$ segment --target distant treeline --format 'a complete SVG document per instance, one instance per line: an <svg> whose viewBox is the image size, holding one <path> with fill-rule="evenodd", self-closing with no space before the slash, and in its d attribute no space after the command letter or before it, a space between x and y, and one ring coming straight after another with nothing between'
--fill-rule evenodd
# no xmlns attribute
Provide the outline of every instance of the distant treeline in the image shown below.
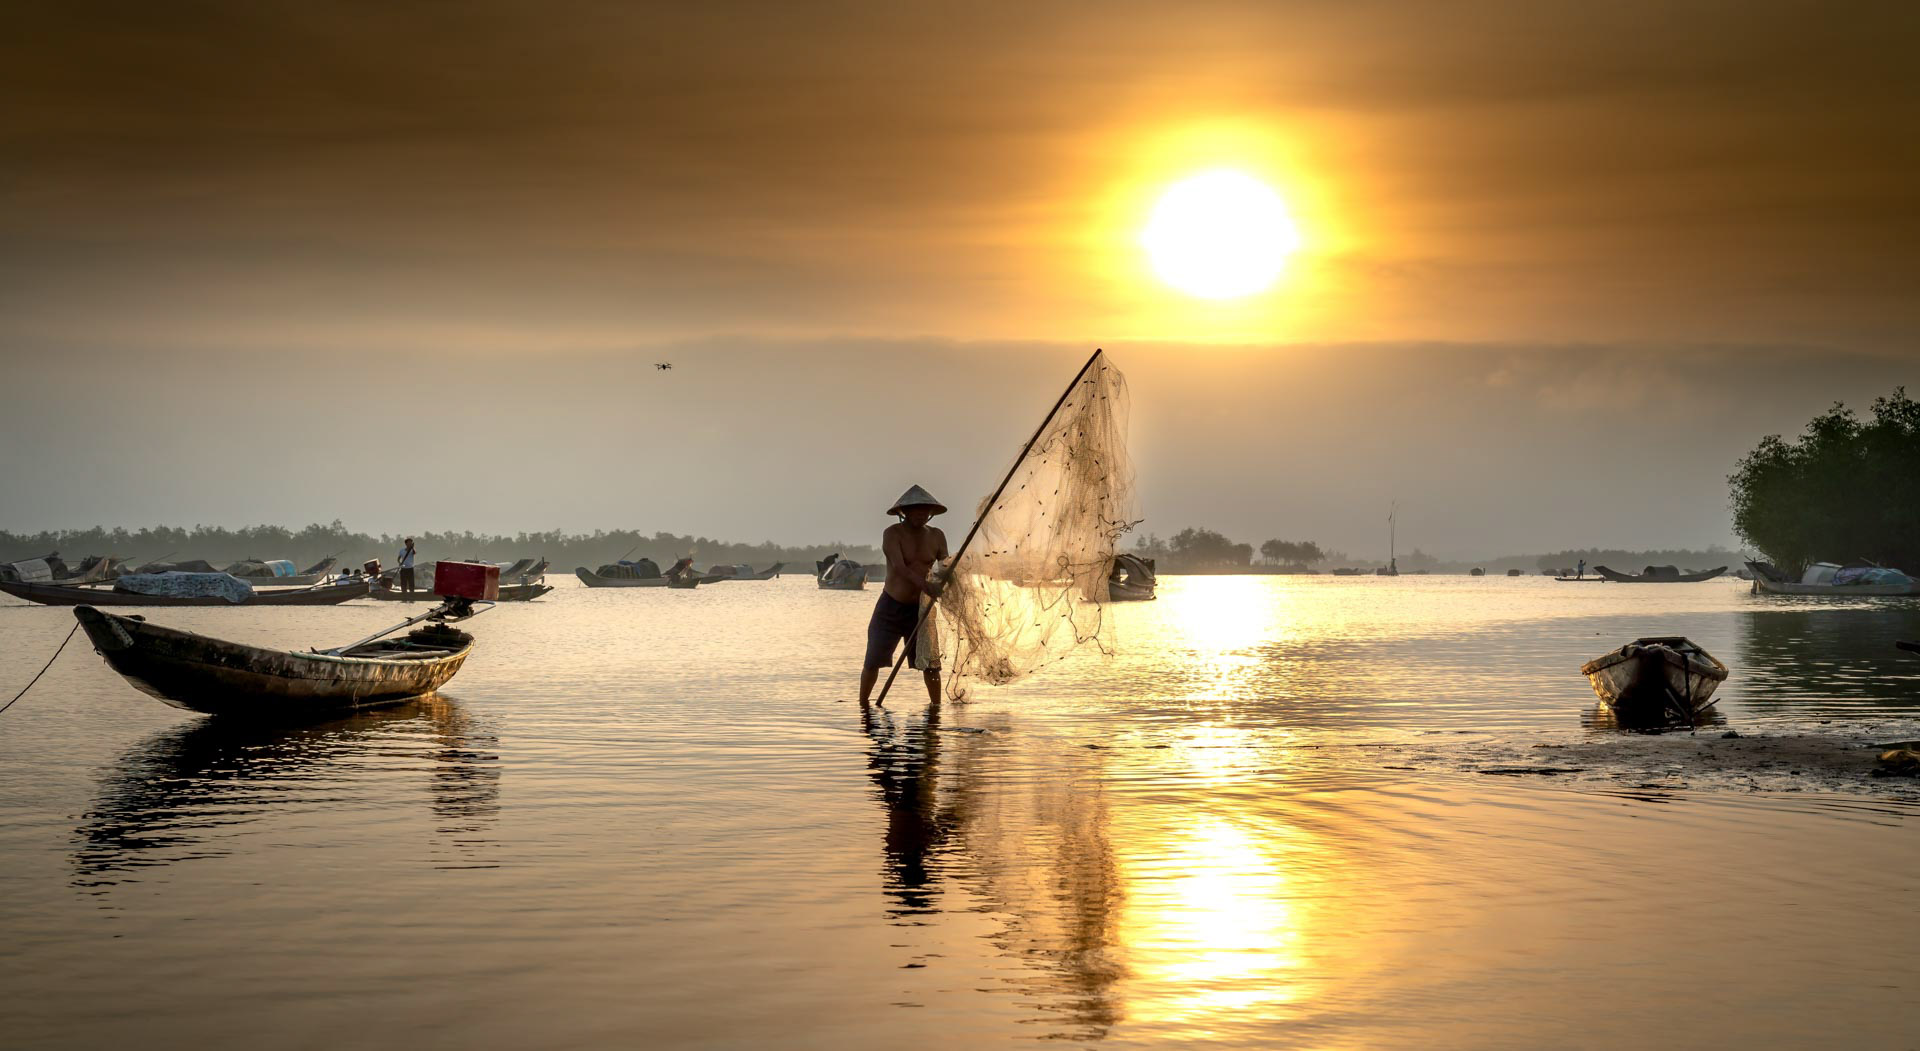
<svg viewBox="0 0 1920 1051"><path fill-rule="evenodd" d="M1315 542L1269 539L1258 548L1265 561L1255 561L1255 547L1205 527L1189 527L1164 539L1154 533L1136 536L1131 551L1155 559L1159 571L1169 573L1313 573L1343 567L1371 569L1385 564L1385 560L1353 559L1341 551L1324 551ZM1673 565L1697 569L1739 565L1738 554L1716 546L1701 550L1679 549L1632 551L1617 549L1572 550L1539 555L1515 555L1479 561L1442 560L1416 549L1397 557L1401 571L1464 574L1477 567L1501 574L1512 568L1530 572L1576 567L1583 558L1590 568L1599 563L1624 571L1637 571L1647 565Z"/></svg>
<svg viewBox="0 0 1920 1051"><path fill-rule="evenodd" d="M1729 479L1735 531L1788 573L1796 576L1812 561L1855 562L1866 561L1920 573L1920 406L1902 387L1872 403L1869 418L1864 420L1840 403L1810 421L1802 435L1790 442L1779 435L1766 436L1738 465Z"/></svg>
<svg viewBox="0 0 1920 1051"><path fill-rule="evenodd" d="M351 532L337 520L328 525L312 524L296 531L268 524L234 529L212 526L85 529L22 534L0 531L0 561L17 561L58 551L71 565L89 554L113 555L135 561L203 559L216 565L244 558L289 559L303 567L333 555L349 566L374 557L391 566L405 535ZM502 535L443 532L413 533L423 561L468 558L495 561L544 556L562 573L576 566L596 567L619 558L650 558L664 565L677 558L691 556L699 563L749 563L760 569L778 560L810 572L813 561L836 551L863 563L884 561L871 544L778 545L771 542L748 544L698 536L618 530L576 535L557 531Z"/></svg>

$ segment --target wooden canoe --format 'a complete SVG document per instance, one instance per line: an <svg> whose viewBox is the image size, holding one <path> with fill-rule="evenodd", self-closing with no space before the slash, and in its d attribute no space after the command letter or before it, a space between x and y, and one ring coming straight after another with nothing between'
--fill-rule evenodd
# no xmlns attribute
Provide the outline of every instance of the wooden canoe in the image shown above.
<svg viewBox="0 0 1920 1051"><path fill-rule="evenodd" d="M245 608L263 606L308 606L331 605L367 596L365 585L333 585L311 588L272 590L256 590L248 601L234 603L217 596L161 596L119 591L104 587L0 582L0 592L40 604L59 606L115 606Z"/></svg>
<svg viewBox="0 0 1920 1051"><path fill-rule="evenodd" d="M98 653L136 688L177 708L206 713L273 718L294 718L395 704L440 688L459 670L472 649L473 637L436 622L399 638L388 638L354 647L339 655L274 650L231 642L147 623L143 618L115 615L82 604L73 611Z"/></svg>
<svg viewBox="0 0 1920 1051"><path fill-rule="evenodd" d="M554 590L553 586L544 583L514 584L503 584L499 586L496 601L529 601ZM371 597L378 600L409 602L413 601L434 602L445 602L444 598L430 592L417 590L410 595L396 589L376 590L371 591Z"/></svg>
<svg viewBox="0 0 1920 1051"><path fill-rule="evenodd" d="M1596 565L1593 572L1610 582L1635 583L1677 583L1700 582L1719 577L1726 573L1728 567L1724 566L1707 571L1694 573L1676 573L1669 575L1628 574L1614 571L1603 565Z"/></svg>
<svg viewBox="0 0 1920 1051"><path fill-rule="evenodd" d="M1602 702L1615 712L1622 722L1689 722L1699 717L1715 703L1714 692L1729 675L1728 668L1686 637L1650 637L1637 640L1580 667Z"/></svg>
<svg viewBox="0 0 1920 1051"><path fill-rule="evenodd" d="M588 587L623 588L642 587L664 587L668 585L666 576L646 577L619 577L603 576L580 566L575 571L576 576Z"/></svg>

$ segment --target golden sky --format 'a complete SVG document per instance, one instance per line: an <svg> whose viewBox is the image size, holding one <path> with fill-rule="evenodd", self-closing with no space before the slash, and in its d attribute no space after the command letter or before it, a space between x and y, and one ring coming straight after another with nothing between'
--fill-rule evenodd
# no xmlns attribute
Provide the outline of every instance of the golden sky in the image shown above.
<svg viewBox="0 0 1920 1051"><path fill-rule="evenodd" d="M1920 33L1913 5L1784 3L726 4L216 2L43 4L14 14L0 45L0 293L9 345L137 338L175 347L348 343L524 351L720 333L1269 343L1358 340L1778 340L1896 351L1912 342L1920 268L1920 95L1909 67ZM1271 292L1222 304L1189 298L1154 280L1138 238L1157 193L1184 173L1231 165L1270 182L1291 208L1305 244Z"/></svg>
<svg viewBox="0 0 1920 1051"><path fill-rule="evenodd" d="M1287 535L1365 551L1397 499L1408 545L1454 554L1728 542L1724 479L1740 453L1842 398L1858 406L1911 376L1920 348L1919 6L1889 3L1618 2L1292 3L380 3L215 0L33 4L10 11L0 45L0 486L15 493L0 528L346 519L364 529L641 527L793 542L870 538L874 507L914 480L967 507L1092 346L1106 346L1135 380L1135 455L1151 531L1206 524L1251 541ZM1224 166L1260 178L1283 198L1302 243L1271 290L1232 301L1196 300L1160 282L1140 242L1155 201L1177 179ZM460 449L488 469L547 482L541 501L475 504L458 476L421 481L409 507L352 486L315 490L310 469L350 479L412 439L423 404L448 397L473 408ZM672 502L607 478L679 476ZM74 423L52 391L86 395L89 426ZM1644 495L1661 513L1605 499L1619 485ZM819 484L822 470L859 478L860 493Z"/></svg>

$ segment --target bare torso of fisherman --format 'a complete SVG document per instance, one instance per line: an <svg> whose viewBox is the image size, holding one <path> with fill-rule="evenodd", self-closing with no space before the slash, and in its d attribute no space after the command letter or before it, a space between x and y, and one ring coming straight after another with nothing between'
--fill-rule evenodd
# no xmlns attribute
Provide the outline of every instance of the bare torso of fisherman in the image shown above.
<svg viewBox="0 0 1920 1051"><path fill-rule="evenodd" d="M928 525L915 527L903 522L888 527L883 533L883 551L888 569L883 591L899 602L917 604L921 594L921 584L936 561L948 556L946 537L939 528Z"/></svg>

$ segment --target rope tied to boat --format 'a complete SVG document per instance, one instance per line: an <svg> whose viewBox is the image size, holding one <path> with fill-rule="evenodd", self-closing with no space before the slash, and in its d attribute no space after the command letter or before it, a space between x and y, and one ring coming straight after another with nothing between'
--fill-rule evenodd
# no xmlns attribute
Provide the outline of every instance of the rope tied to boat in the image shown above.
<svg viewBox="0 0 1920 1051"><path fill-rule="evenodd" d="M3 713L26 694L52 666L81 625L76 622L58 648L43 667L23 689L4 705L0 705L0 713Z"/></svg>

